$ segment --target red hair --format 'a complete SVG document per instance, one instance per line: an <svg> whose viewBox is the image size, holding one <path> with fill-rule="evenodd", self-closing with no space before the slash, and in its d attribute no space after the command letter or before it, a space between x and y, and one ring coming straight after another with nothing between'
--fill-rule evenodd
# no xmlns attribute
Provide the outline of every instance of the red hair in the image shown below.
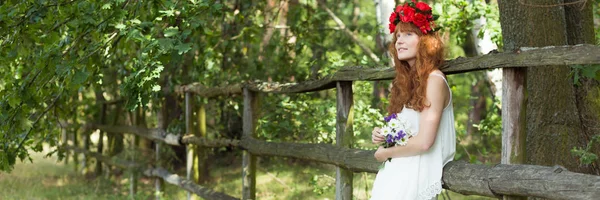
<svg viewBox="0 0 600 200"><path fill-rule="evenodd" d="M389 114L401 112L404 106L411 108L417 111L421 111L426 107L431 105L426 99L427 80L430 73L439 68L443 64L444 58L443 44L437 32L432 32L427 34L423 34L418 27L410 23L399 22L396 26L393 36L392 43L389 44L388 50L393 59L396 75L392 83L392 87L390 97L390 102L388 109ZM416 57L416 62L412 68L406 61L400 61L397 56L397 52L395 45L397 38L397 31L406 32L413 32L419 36L418 51Z"/></svg>

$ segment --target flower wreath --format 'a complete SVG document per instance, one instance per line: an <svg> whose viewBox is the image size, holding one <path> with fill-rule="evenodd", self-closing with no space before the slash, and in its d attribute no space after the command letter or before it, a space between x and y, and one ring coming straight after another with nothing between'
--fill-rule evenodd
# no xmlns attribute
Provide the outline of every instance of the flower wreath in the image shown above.
<svg viewBox="0 0 600 200"><path fill-rule="evenodd" d="M397 24L401 21L407 23L412 23L420 29L423 34L435 31L431 28L434 24L433 20L434 21L437 16L433 16L431 8L427 3L421 2L417 2L413 0L412 1L396 7L394 12L392 12L388 22L390 22L389 27L390 33L393 33L395 29Z"/></svg>

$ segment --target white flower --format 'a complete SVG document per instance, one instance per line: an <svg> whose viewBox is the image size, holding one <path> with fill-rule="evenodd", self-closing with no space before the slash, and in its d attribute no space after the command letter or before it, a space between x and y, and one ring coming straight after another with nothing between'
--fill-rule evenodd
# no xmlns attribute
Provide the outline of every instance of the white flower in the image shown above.
<svg viewBox="0 0 600 200"><path fill-rule="evenodd" d="M382 135L385 136L386 136L393 133L393 131L391 127L387 126L386 126L382 128L381 131Z"/></svg>
<svg viewBox="0 0 600 200"><path fill-rule="evenodd" d="M388 124L391 128L393 128L397 130L400 130L402 125L401 122L397 119L391 119Z"/></svg>
<svg viewBox="0 0 600 200"><path fill-rule="evenodd" d="M408 136L406 136L401 139L397 141L396 142L397 145L404 146L407 144L409 139Z"/></svg>

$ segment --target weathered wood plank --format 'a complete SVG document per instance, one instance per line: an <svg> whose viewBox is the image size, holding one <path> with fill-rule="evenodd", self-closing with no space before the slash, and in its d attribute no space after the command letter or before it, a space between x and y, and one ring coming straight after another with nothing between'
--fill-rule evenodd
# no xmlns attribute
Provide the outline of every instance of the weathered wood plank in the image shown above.
<svg viewBox="0 0 600 200"><path fill-rule="evenodd" d="M337 106L336 129L336 145L340 147L351 148L353 141L353 109L352 111L353 102L352 82L346 81L342 82L337 82ZM353 172L337 165L336 170L336 200L352 200L353 188Z"/></svg>
<svg viewBox="0 0 600 200"><path fill-rule="evenodd" d="M208 200L212 199L217 200L238 200L238 199L223 193L217 192L210 189L194 183L194 182L189 179L182 178L176 174L173 174L166 170L162 168L149 168L144 171L145 176L151 176L160 177L167 182L176 186L180 187L201 197Z"/></svg>
<svg viewBox="0 0 600 200"><path fill-rule="evenodd" d="M501 164L494 166L490 166L470 164L460 161L454 161L447 164L444 168L444 172L443 177L444 187L453 191L465 194L474 194L492 197L495 195L507 195L536 197L540 198L561 200L590 199L600 199L600 176L571 172L561 167L551 167L531 165L512 165Z"/></svg>
<svg viewBox="0 0 600 200"><path fill-rule="evenodd" d="M350 170L356 172L369 172L373 173L377 172L379 164L373 156L374 151L345 148L329 144L307 144L287 142L268 142L247 137L241 140L241 148L245 149L254 155L261 156L275 156L288 157L336 165Z"/></svg>
<svg viewBox="0 0 600 200"><path fill-rule="evenodd" d="M527 99L526 94L527 68L505 68L503 71L502 94L502 140L501 163L504 164L525 164L526 126L526 105ZM503 200L516 200L527 199L523 197L509 196L504 196Z"/></svg>
<svg viewBox="0 0 600 200"><path fill-rule="evenodd" d="M596 64L600 63L600 46L585 44L579 45L552 46L542 47L522 47L514 51L498 53L493 53L475 57L454 59L449 61L443 65L442 70L446 73L451 74L462 73L472 71L499 68L528 67L543 67L561 65L579 65Z"/></svg>
<svg viewBox="0 0 600 200"><path fill-rule="evenodd" d="M256 199L256 156L248 151L243 151L242 176L242 199L247 200L252 200ZM243 89L244 95L243 120L243 133L242 138L249 138L256 137L256 132L255 132L257 117L258 106L258 102L257 93L246 88Z"/></svg>
<svg viewBox="0 0 600 200"><path fill-rule="evenodd" d="M485 55L474 57L453 59L445 62L441 69L445 74L454 74L472 71L499 68L528 67L538 67L560 65L573 65L578 64L583 65L600 63L600 46L585 44L580 45L564 46L554 46L535 48L523 47L512 52L492 53ZM227 95L241 94L242 87L246 87L253 91L268 93L299 93L317 91L335 88L336 86L335 81L358 81L391 80L395 75L395 71L391 68L368 68L358 66L343 68L331 75L321 79L297 83L251 82L244 84L244 86L238 85L210 88L197 84L192 84L178 87L177 91L189 91L197 95L205 97L213 97Z"/></svg>
<svg viewBox="0 0 600 200"><path fill-rule="evenodd" d="M212 139L202 138L197 136L191 135L186 135L181 138L181 143L186 144L192 144L203 147L215 148L220 147L235 147L240 146L240 140L230 139Z"/></svg>
<svg viewBox="0 0 600 200"><path fill-rule="evenodd" d="M288 83L266 82L253 82L247 83L244 87L248 88L253 91L259 92L270 93L300 93L316 91L324 90L329 89L336 87L335 81L330 77L325 78L317 80L301 82L302 83Z"/></svg>
<svg viewBox="0 0 600 200"><path fill-rule="evenodd" d="M165 130L158 128L151 129L140 127L121 125L113 125L115 126L108 125L92 124L88 124L87 126L93 129L98 129L106 132L110 134L129 133L137 135L151 140L156 141L164 142L170 145L179 146L181 145L180 140L181 140L181 136L173 134L167 133Z"/></svg>
<svg viewBox="0 0 600 200"><path fill-rule="evenodd" d="M207 87L198 83L191 83L193 84L179 86L175 88L175 92L178 93L190 93L204 97L209 98L220 96L223 96L238 95L242 93L242 86L239 84L230 85L226 86L218 87Z"/></svg>

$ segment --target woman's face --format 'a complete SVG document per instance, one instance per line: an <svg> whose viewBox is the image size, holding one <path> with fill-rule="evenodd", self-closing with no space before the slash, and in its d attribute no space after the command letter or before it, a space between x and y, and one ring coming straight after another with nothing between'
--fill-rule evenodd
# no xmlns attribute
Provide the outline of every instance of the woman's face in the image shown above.
<svg viewBox="0 0 600 200"><path fill-rule="evenodd" d="M418 51L418 47L419 37L416 33L410 32L405 32L400 31L396 32L396 34L397 39L395 44L395 48L397 52L398 59L402 61L407 61L410 66L414 65L416 61L416 56Z"/></svg>

